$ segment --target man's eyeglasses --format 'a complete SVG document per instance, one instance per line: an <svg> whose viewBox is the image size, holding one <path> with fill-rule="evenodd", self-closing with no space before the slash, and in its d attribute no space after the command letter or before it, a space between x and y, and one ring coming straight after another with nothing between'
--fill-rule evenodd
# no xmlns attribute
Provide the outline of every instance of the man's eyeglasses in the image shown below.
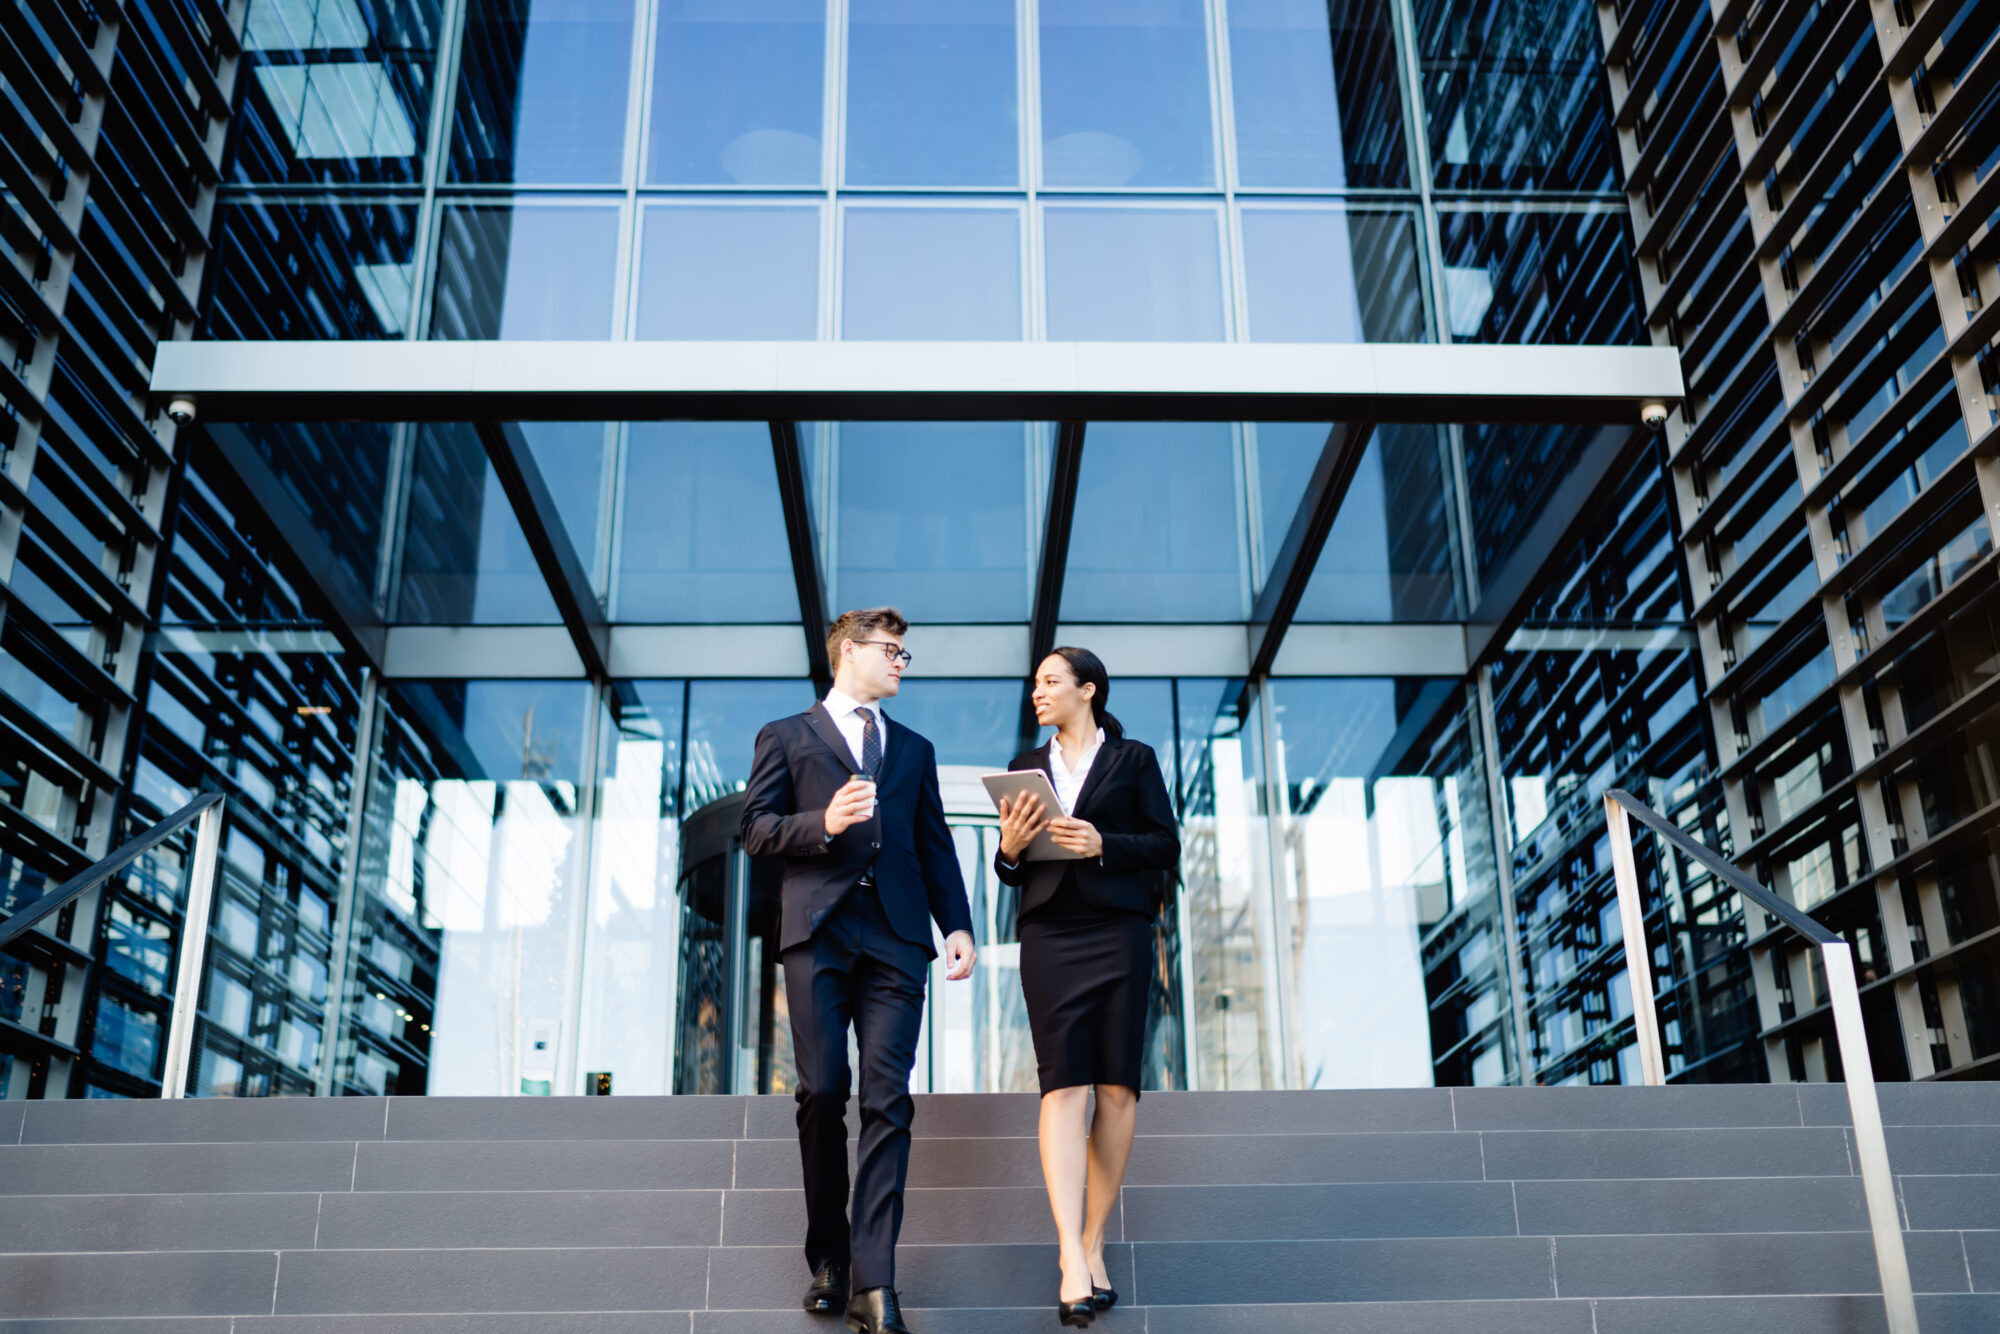
<svg viewBox="0 0 2000 1334"><path fill-rule="evenodd" d="M904 668L908 668L912 661L912 656L907 650L892 642L886 641L848 641L856 645L871 645L883 648L885 652L885 658L892 663L899 662Z"/></svg>

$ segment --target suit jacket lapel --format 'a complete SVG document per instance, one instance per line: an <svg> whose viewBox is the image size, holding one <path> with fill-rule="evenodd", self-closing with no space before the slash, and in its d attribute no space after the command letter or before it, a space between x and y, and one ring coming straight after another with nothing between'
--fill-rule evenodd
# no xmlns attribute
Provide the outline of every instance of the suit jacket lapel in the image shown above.
<svg viewBox="0 0 2000 1334"><path fill-rule="evenodd" d="M1107 770L1115 766L1122 743L1116 742L1107 737L1100 747L1071 812L1073 818L1083 818L1083 812L1099 788Z"/></svg>
<svg viewBox="0 0 2000 1334"><path fill-rule="evenodd" d="M883 723L882 732L882 753L877 778L886 785L892 761L902 748L894 739L901 725L895 723L878 703L877 707Z"/></svg>
<svg viewBox="0 0 2000 1334"><path fill-rule="evenodd" d="M843 763L853 769L857 762L852 750L822 702L817 702L805 715L806 721L815 733Z"/></svg>

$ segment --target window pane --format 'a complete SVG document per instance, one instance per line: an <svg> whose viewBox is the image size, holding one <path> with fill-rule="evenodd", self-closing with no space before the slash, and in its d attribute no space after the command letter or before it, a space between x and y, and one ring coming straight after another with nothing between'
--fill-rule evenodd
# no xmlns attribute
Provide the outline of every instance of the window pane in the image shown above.
<svg viewBox="0 0 2000 1334"><path fill-rule="evenodd" d="M510 206L449 206L440 223L438 275L430 328L434 339L602 340L610 337L619 212L612 207L522 205Z"/></svg>
<svg viewBox="0 0 2000 1334"><path fill-rule="evenodd" d="M1647 342L1624 211L1587 213L1443 212L1439 217L1451 335L1457 341L1492 343L1629 344Z"/></svg>
<svg viewBox="0 0 2000 1334"><path fill-rule="evenodd" d="M610 183L622 180L633 13L628 0L472 0L468 8L454 121L451 164L454 180L532 183Z"/></svg>
<svg viewBox="0 0 2000 1334"><path fill-rule="evenodd" d="M1352 212L1341 208L1245 207L1241 213L1250 340L1269 342L1413 342L1425 339L1423 288L1418 275L1415 225L1408 213Z"/></svg>
<svg viewBox="0 0 2000 1334"><path fill-rule="evenodd" d="M395 621L418 624L547 624L559 619L552 597L501 486L492 471L475 428L465 423L426 424L417 438L404 540L403 568Z"/></svg>
<svg viewBox="0 0 2000 1334"><path fill-rule="evenodd" d="M1592 7L1541 0L1415 0L1420 72L1436 184L1447 189L1610 190L1618 186L1596 14Z"/></svg>
<svg viewBox="0 0 2000 1334"><path fill-rule="evenodd" d="M1253 566L1255 589L1262 590L1293 523L1332 428L1327 422L1254 423L1246 429L1246 453L1255 479L1257 559Z"/></svg>
<svg viewBox="0 0 2000 1334"><path fill-rule="evenodd" d="M809 483L821 493L818 507L830 615L847 606L896 605L915 621L1020 622L1028 618L1050 446L1047 428L1039 424L854 422L821 433L808 470Z"/></svg>
<svg viewBox="0 0 2000 1334"><path fill-rule="evenodd" d="M1053 340L1216 341L1226 337L1216 213L1208 209L1139 209L1053 206L1044 211L1048 337Z"/></svg>
<svg viewBox="0 0 2000 1334"><path fill-rule="evenodd" d="M629 425L622 493L624 515L613 618L627 623L796 622L799 610L768 428L763 422L688 423L662 422Z"/></svg>
<svg viewBox="0 0 2000 1334"><path fill-rule="evenodd" d="M600 586L598 579L606 460L608 453L606 422L520 422L510 428L520 432L552 497L563 532L595 587Z"/></svg>
<svg viewBox="0 0 2000 1334"><path fill-rule="evenodd" d="M1600 428L1585 426L1478 424L1463 427L1463 451L1468 495L1478 499L1471 507L1472 542L1481 581L1491 581L1540 515L1548 499L1577 464Z"/></svg>
<svg viewBox="0 0 2000 1334"><path fill-rule="evenodd" d="M1061 609L1063 621L1235 621L1248 616L1248 592L1239 519L1243 509L1234 427L1219 423L1091 423L1087 429Z"/></svg>
<svg viewBox="0 0 2000 1334"><path fill-rule="evenodd" d="M211 339L396 339L404 336L410 316L418 208L398 203L328 204L280 199L219 204L214 256L215 286L198 336Z"/></svg>
<svg viewBox="0 0 2000 1334"><path fill-rule="evenodd" d="M1206 9L1201 0L1070 0L1040 7L1042 184L1053 187L1202 187L1215 185Z"/></svg>
<svg viewBox="0 0 2000 1334"><path fill-rule="evenodd" d="M375 590L387 493L393 468L395 424L372 422L232 423L210 423L207 431L220 439L233 435L265 462L304 514L306 522L327 545L337 565L346 571L352 587L366 597Z"/></svg>
<svg viewBox="0 0 2000 1334"><path fill-rule="evenodd" d="M814 0L662 0L655 51L647 180L662 184L810 185L821 182L825 5Z"/></svg>
<svg viewBox="0 0 2000 1334"><path fill-rule="evenodd" d="M850 0L847 58L847 112L844 178L850 184L1013 186L1020 181L1014 0Z"/></svg>
<svg viewBox="0 0 2000 1334"><path fill-rule="evenodd" d="M816 699L810 682L772 680L768 681L692 681L689 690L685 812L690 815L718 797L742 790L747 783L756 735L765 723L807 711Z"/></svg>
<svg viewBox="0 0 2000 1334"><path fill-rule="evenodd" d="M1460 607L1454 578L1449 522L1452 499L1442 465L1438 428L1425 425L1382 425L1372 435L1295 616L1301 621L1343 622L1430 621L1455 619Z"/></svg>
<svg viewBox="0 0 2000 1334"><path fill-rule="evenodd" d="M893 719L917 731L934 744L938 766L969 766L989 772L1001 770L1019 749L1023 688L1022 679L986 680L945 680L905 676L898 694L883 705Z"/></svg>
<svg viewBox="0 0 2000 1334"><path fill-rule="evenodd" d="M1021 338L1021 214L1017 209L939 208L934 209L849 207L845 212L842 335L846 339L1011 340Z"/></svg>
<svg viewBox="0 0 2000 1334"><path fill-rule="evenodd" d="M1227 9L1238 178L1244 187L1391 188L1407 186L1408 170L1389 6L1382 0L1232 0Z"/></svg>
<svg viewBox="0 0 2000 1334"><path fill-rule="evenodd" d="M435 0L251 0L242 37L248 77L231 132L234 179L254 183L414 183L420 180L440 24Z"/></svg>
<svg viewBox="0 0 2000 1334"><path fill-rule="evenodd" d="M637 303L636 336L641 339L814 339L818 328L820 213L817 206L656 206L645 210Z"/></svg>

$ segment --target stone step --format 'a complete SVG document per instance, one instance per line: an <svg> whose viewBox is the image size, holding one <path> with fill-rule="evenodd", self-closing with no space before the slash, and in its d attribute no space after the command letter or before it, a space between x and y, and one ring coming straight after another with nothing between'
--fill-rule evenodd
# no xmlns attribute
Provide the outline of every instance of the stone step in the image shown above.
<svg viewBox="0 0 2000 1334"><path fill-rule="evenodd" d="M491 1140L790 1139L796 1104L788 1097L719 1097L284 1099L193 1099L158 1102L103 1100L0 1102L0 1144ZM1715 1085L1656 1088L1425 1089L1298 1092L1150 1093L1142 1101L1139 1123L1142 1136L1519 1130L1837 1127L1849 1123L1844 1088L1836 1085ZM922 1138L1033 1137L1037 1100L1028 1094L918 1095L915 1133ZM1881 1085L1880 1099L1886 1124L1916 1126L2000 1126L2000 1083Z"/></svg>

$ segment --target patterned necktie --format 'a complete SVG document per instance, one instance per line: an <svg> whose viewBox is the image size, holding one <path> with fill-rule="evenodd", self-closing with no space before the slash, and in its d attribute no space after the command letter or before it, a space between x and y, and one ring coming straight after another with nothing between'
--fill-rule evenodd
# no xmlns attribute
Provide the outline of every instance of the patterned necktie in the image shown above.
<svg viewBox="0 0 2000 1334"><path fill-rule="evenodd" d="M875 781L879 771L882 757L881 739L873 710L862 708L857 710L861 715L863 731L862 735L861 758L863 770L870 782Z"/></svg>

